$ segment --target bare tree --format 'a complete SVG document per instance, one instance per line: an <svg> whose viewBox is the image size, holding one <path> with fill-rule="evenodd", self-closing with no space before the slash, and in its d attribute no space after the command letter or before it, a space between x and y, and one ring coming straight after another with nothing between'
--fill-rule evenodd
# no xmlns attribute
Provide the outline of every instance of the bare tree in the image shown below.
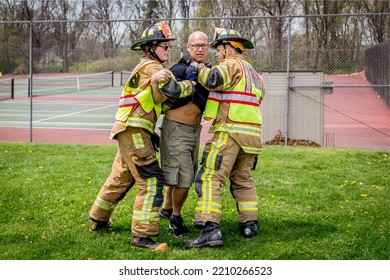
<svg viewBox="0 0 390 280"><path fill-rule="evenodd" d="M335 16L320 16L318 17L310 17L305 19L305 40L307 49L311 44L311 48L314 49L314 59L311 55L311 64L313 68L321 68L325 67L327 71L334 68L335 63L339 60L336 54L329 51L341 48L342 40L341 35L345 23L343 18ZM339 1L317 0L313 1L305 0L303 2L303 10L306 15L316 14L333 15L343 13L345 8L352 2L350 1Z"/></svg>
<svg viewBox="0 0 390 280"><path fill-rule="evenodd" d="M256 41L262 43L268 50L268 56L267 68L282 69L285 64L286 58L287 34L287 28L288 28L286 15L292 14L296 8L294 1L280 0L254 0L248 8L250 10L254 10L258 13L255 15L266 16L272 16L272 18L267 20L263 20L262 23L253 24L249 24L252 28L252 36L256 35Z"/></svg>
<svg viewBox="0 0 390 280"><path fill-rule="evenodd" d="M369 18L369 22L372 32L374 43L379 43L384 42L386 34L386 26L388 28L390 22L388 18L381 15L377 15ZM390 1L386 0L386 1L379 0L371 1L366 0L362 0L362 3L368 13L390 13Z"/></svg>
<svg viewBox="0 0 390 280"><path fill-rule="evenodd" d="M122 2L120 1L99 0L95 0L94 4L89 6L89 8L93 17L98 20L103 21L102 23L95 23L91 26L94 26L94 30L98 40L96 42L103 46L104 53L104 57L115 57L118 53L118 48L121 43L126 36L126 29L120 28L123 26L118 22L114 19L122 18Z"/></svg>
<svg viewBox="0 0 390 280"><path fill-rule="evenodd" d="M49 0L40 0L42 1L34 0L30 1L22 0L15 3L15 18L25 21L40 20L50 20L52 18L49 12L51 4ZM40 61L45 54L45 50L50 48L54 43L52 35L53 33L53 26L49 24L33 24L32 46L34 50L33 55L34 62ZM19 39L16 44L12 46L20 49L24 59L24 69L28 69L29 49L29 41L23 38L29 38L29 27L25 24L19 26L19 32L21 36L18 36ZM37 65L33 63L34 71L38 71Z"/></svg>
<svg viewBox="0 0 390 280"><path fill-rule="evenodd" d="M194 17L199 18L212 17L216 15L214 14L218 14L218 5L215 4L213 0L203 0L197 5L193 15ZM213 38L214 31L214 27L220 27L218 24L218 20L198 20L190 23L190 27L192 31L198 30L202 31L209 35L209 39L212 40Z"/></svg>
<svg viewBox="0 0 390 280"><path fill-rule="evenodd" d="M51 12L54 19L65 21L66 22L54 23L54 37L56 41L56 46L58 46L58 54L62 59L62 70L69 73L69 66L73 63L75 56L75 50L84 31L88 24L83 22L77 22L76 20L85 20L89 15L85 8L85 1L84 0L77 3L66 0L56 0Z"/></svg>
<svg viewBox="0 0 390 280"><path fill-rule="evenodd" d="M10 73L14 72L16 65L13 58L13 54L12 50L9 46L16 45L12 43L16 38L15 34L17 33L17 25L12 25L4 24L0 26L0 70L3 74ZM1 17L0 20L7 21L11 21L15 20L13 11L14 7L10 1L0 2L0 13Z"/></svg>

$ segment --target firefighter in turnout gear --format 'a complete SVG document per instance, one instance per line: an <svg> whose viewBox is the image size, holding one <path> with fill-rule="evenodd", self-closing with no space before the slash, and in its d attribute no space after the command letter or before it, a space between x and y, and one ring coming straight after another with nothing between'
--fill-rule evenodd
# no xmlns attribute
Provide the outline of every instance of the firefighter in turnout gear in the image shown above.
<svg viewBox="0 0 390 280"><path fill-rule="evenodd" d="M216 56L220 60L220 64L210 69L203 64L199 64L198 83L210 90L204 114L205 120L214 119L209 132L214 134L212 139L206 143L199 170L195 182L195 189L198 196L198 200L195 210L195 227L202 229L200 236L191 240L184 240L185 248L192 248L210 246L222 246L223 242L220 227L222 212L221 189L229 178L230 184L230 190L236 202L239 228L243 237L250 238L254 236L259 229L258 220L258 198L251 171L256 167L257 157L262 148L261 137L261 129L262 121L260 107L264 88L262 78L242 54L247 49L253 49L253 45L250 41L240 36L238 32L232 29L221 29L217 28L214 41L209 45L217 50Z"/></svg>
<svg viewBox="0 0 390 280"><path fill-rule="evenodd" d="M115 116L116 121L112 128L110 138L118 140L118 150L113 163L111 172L99 193L89 213L89 217L92 222L90 228L91 232L107 228L111 221L110 218L116 206L136 182L138 192L135 197L131 226L132 236L131 244L135 247L145 248L154 251L162 251L168 248L168 244L155 241L151 238L159 235L159 209L163 200L162 190L164 183L163 173L156 158L155 148L160 138L154 133L155 125L164 105L182 97L186 97L192 93L195 82L185 80L178 83L171 72L161 64L169 58L170 41L174 40L167 21L162 21L146 28L139 41L132 45L131 50L142 50L144 55L140 62L133 70L123 89L119 102L119 107Z"/></svg>

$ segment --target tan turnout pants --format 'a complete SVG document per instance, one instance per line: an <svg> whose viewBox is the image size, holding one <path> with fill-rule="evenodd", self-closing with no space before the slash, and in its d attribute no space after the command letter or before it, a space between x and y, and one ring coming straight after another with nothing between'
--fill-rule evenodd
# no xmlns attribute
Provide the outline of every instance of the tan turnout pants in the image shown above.
<svg viewBox="0 0 390 280"><path fill-rule="evenodd" d="M139 128L127 127L124 131L117 134L118 146L118 151L116 155L112 166L112 170L105 183L101 189L89 213L90 218L95 221L109 221L110 218L118 202L123 199L135 182L138 190L134 203L132 219L132 232L133 236L144 237L150 237L159 235L159 209L162 203L163 199L162 191L164 182L161 168L159 166L151 141L150 134L146 131Z"/></svg>
<svg viewBox="0 0 390 280"><path fill-rule="evenodd" d="M208 221L214 222L220 224L222 213L221 188L224 186L228 178L230 179L230 190L236 201L238 212L238 222L241 223L249 221L257 221L258 215L258 199L254 182L252 176L252 171L254 167L257 155L245 153L235 140L229 136L226 132L216 132L212 140L206 143L201 163L201 167L197 175L195 185L195 189L198 195L198 200L195 211L195 223L199 225L204 224Z"/></svg>

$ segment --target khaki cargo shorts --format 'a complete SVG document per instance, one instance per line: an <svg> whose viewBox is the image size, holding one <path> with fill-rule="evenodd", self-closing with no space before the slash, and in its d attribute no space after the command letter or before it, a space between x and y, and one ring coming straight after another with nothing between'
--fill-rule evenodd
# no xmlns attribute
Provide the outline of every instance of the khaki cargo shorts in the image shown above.
<svg viewBox="0 0 390 280"><path fill-rule="evenodd" d="M169 120L164 117L161 127L160 153L161 157L161 165L164 175L166 185L190 188L194 180L197 171L198 165L199 148L200 134L202 126L200 125L194 125L196 126L182 124L174 121Z"/></svg>

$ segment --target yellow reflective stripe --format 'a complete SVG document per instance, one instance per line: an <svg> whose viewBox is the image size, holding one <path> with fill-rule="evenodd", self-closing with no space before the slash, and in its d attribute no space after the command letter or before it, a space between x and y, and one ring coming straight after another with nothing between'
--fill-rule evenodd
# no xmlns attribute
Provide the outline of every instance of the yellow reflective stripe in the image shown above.
<svg viewBox="0 0 390 280"><path fill-rule="evenodd" d="M223 131L229 133L237 133L255 136L261 136L261 127L252 126L248 125L232 123L224 123L222 124L217 124L211 127L209 132L212 133L216 131Z"/></svg>
<svg viewBox="0 0 390 280"><path fill-rule="evenodd" d="M97 197L95 201L95 204L100 208L105 210L112 211L114 210L117 204L117 202L112 202L104 200L99 197Z"/></svg>
<svg viewBox="0 0 390 280"><path fill-rule="evenodd" d="M218 85L217 85L216 89L224 89L230 86L231 80L231 78L229 74L229 70L227 66L222 64L212 67L213 71L217 71L221 76L222 80L222 84ZM199 70L198 77L198 81L207 88L208 82L207 83L211 70L211 68L205 67L201 67Z"/></svg>
<svg viewBox="0 0 390 280"><path fill-rule="evenodd" d="M204 84L206 84L208 76L211 70L209 70L211 69L207 67L203 67L199 69L198 78L199 82L203 85Z"/></svg>
<svg viewBox="0 0 390 280"><path fill-rule="evenodd" d="M141 133L135 133L137 134L133 134L132 137L133 142L137 150L138 149L142 148L146 145L144 145L144 141L143 141Z"/></svg>
<svg viewBox="0 0 390 280"><path fill-rule="evenodd" d="M187 83L183 81L179 82L178 81L178 85L180 86L180 98L186 97L190 95L189 91L189 87ZM192 84L191 85L192 87ZM192 91L191 92L192 94Z"/></svg>
<svg viewBox="0 0 390 280"><path fill-rule="evenodd" d="M228 134L223 132L221 132L218 136L218 138L216 142L211 145L210 150L208 156L206 160L206 166L208 166L210 168L214 168L218 154L219 150L221 146L226 144L228 139Z"/></svg>
<svg viewBox="0 0 390 280"><path fill-rule="evenodd" d="M142 211L133 211L133 218L137 220L141 223L144 224L148 224L152 221L157 221L159 220L158 216L158 212L152 212L153 203L157 192L157 177L147 178L147 191L143 201L142 207Z"/></svg>
<svg viewBox="0 0 390 280"><path fill-rule="evenodd" d="M224 65L218 65L220 66L216 66L220 72L222 76L223 80L223 87L225 88L229 86L231 82L231 76L230 78L228 67Z"/></svg>
<svg viewBox="0 0 390 280"><path fill-rule="evenodd" d="M126 126L138 127L146 129L152 133L154 132L155 125L156 124L148 120L141 118L131 117L127 119Z"/></svg>
<svg viewBox="0 0 390 280"><path fill-rule="evenodd" d="M202 202L204 202L200 204L201 208L200 211L205 214L210 214L211 212L211 207L205 202L207 201L211 201L212 203L212 180L211 180L215 172L212 168L207 168L201 177L202 181Z"/></svg>
<svg viewBox="0 0 390 280"><path fill-rule="evenodd" d="M148 216L148 220L147 224L149 224L149 222L155 222L160 220L159 217L159 212L151 212L146 216ZM133 211L132 219L133 218L135 220L140 221L140 222L144 220L144 212L140 211Z"/></svg>
<svg viewBox="0 0 390 280"><path fill-rule="evenodd" d="M258 211L258 202L256 201L252 201L248 202L238 202L238 207L240 212L249 211Z"/></svg>
<svg viewBox="0 0 390 280"><path fill-rule="evenodd" d="M159 222L160 220L159 212L158 211L156 212L150 212L150 221L155 222Z"/></svg>
<svg viewBox="0 0 390 280"><path fill-rule="evenodd" d="M184 81L179 81L181 82L176 82L180 89L180 94L178 98L181 98L186 97L192 94L192 89L191 91L187 90L189 89L188 83ZM169 81L168 79L168 82L158 84L158 88L161 90ZM191 85L192 87L192 84Z"/></svg>
<svg viewBox="0 0 390 280"><path fill-rule="evenodd" d="M213 210L213 205L215 206L212 199L212 191L213 189L212 178L215 172L214 168L215 168L217 156L221 146L226 144L228 139L228 133L220 133L216 142L211 145L210 150L206 159L205 164L205 172L201 175L202 183L202 210L201 210L203 214L210 214Z"/></svg>
<svg viewBox="0 0 390 280"><path fill-rule="evenodd" d="M211 212L218 213L222 213L222 205L218 203L214 202L211 202L211 205L210 212L206 214L211 214ZM195 210L200 211L204 212L203 211L205 207L203 207L204 205L204 201L199 201L196 205L196 206Z"/></svg>
<svg viewBox="0 0 390 280"><path fill-rule="evenodd" d="M150 215L154 199L155 196L157 192L157 177L147 178L147 192L142 206L142 210L144 214L143 224L144 223L149 223L149 215Z"/></svg>
<svg viewBox="0 0 390 280"><path fill-rule="evenodd" d="M257 148L245 146L241 146L241 147L244 151L245 153L254 154L260 154L262 152L262 148Z"/></svg>

